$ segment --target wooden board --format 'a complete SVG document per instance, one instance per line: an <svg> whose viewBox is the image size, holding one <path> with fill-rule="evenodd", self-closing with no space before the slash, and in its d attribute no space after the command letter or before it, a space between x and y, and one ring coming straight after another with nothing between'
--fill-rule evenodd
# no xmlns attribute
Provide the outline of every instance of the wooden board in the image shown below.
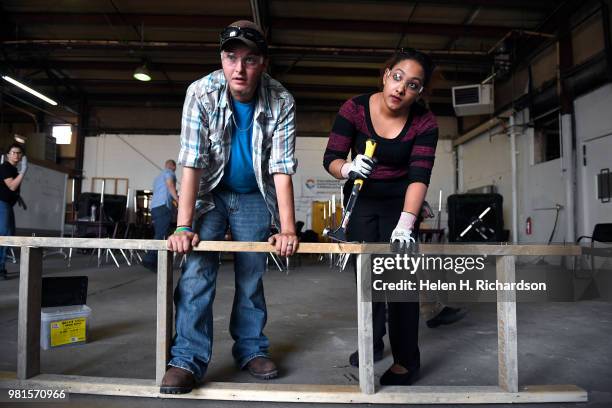
<svg viewBox="0 0 612 408"><path fill-rule="evenodd" d="M42 248L21 248L20 264L19 291L18 325L17 356L17 371L20 379L27 379L40 373L40 344L42 273Z"/></svg>
<svg viewBox="0 0 612 408"><path fill-rule="evenodd" d="M262 384L208 383L189 394L178 396L160 395L158 385L163 374L171 331L172 307L170 302L172 282L170 253L166 249L164 241L11 237L2 237L0 244L22 245L19 318L18 359L18 378L0 373L0 387L17 388L45 388L62 389L74 393L152 397L226 400L288 402L417 404L422 403L513 403L536 402L581 402L587 399L586 391L574 386L542 386L518 387L518 368L516 364L516 307L514 293L498 299L499 382L501 387L420 387L383 387L376 392L373 375L371 303L362 301L369 290L370 251L388 253L388 244L303 244L302 252L343 252L360 253L358 271L359 289L358 308L360 367L360 386L324 385ZM42 264L41 248L30 247L60 247L146 249L158 250L158 298L156 372L156 380L125 379L38 374L39 366L40 284ZM423 245L420 250L438 254L478 254L483 251L497 255L497 279L513 283L515 277L515 251L522 255L563 254L581 249L577 246L473 245ZM197 250L270 252L271 248L267 243L237 242L202 242Z"/></svg>
<svg viewBox="0 0 612 408"><path fill-rule="evenodd" d="M370 255L361 254L357 256L357 278L358 340L359 366L359 381L361 391L365 394L373 394L375 390L374 361L373 354L373 326L371 294L371 264Z"/></svg>
<svg viewBox="0 0 612 408"><path fill-rule="evenodd" d="M418 404L450 404L521 403L586 402L588 392L574 385L543 385L522 387L518 393L508 393L495 386L433 386L383 387L375 394L363 394L356 385L314 385L267 383L207 383L188 394L178 395L160 394L155 380L74 376L42 374L28 380L17 380L14 373L0 372L0 388L41 389L52 389L65 390L70 393L83 394L182 399L250 401L324 403Z"/></svg>
<svg viewBox="0 0 612 408"><path fill-rule="evenodd" d="M498 336L498 383L500 387L506 391L513 392L518 391L518 361L517 338L516 295L516 291L509 291L499 290L497 293L497 314ZM501 256L496 258L496 277L499 282L504 283L515 283L515 256Z"/></svg>
<svg viewBox="0 0 612 408"><path fill-rule="evenodd" d="M595 248L587 247L583 247L582 250L582 254L585 255L589 255L603 257L612 257L612 247L593 247Z"/></svg>
<svg viewBox="0 0 612 408"><path fill-rule="evenodd" d="M160 385L166 370L166 365L170 358L170 349L172 340L173 318L173 298L172 294L173 284L173 257L171 252L167 251L158 251L157 289L156 350L156 384Z"/></svg>
<svg viewBox="0 0 612 408"><path fill-rule="evenodd" d="M518 245L496 244L492 245L478 244L420 244L419 252L425 254L450 255L516 255L533 256L554 255L563 256L580 255L583 248L577 245ZM0 237L0 246L25 246L48 247L77 248L113 248L151 250L167 250L166 242L157 240L115 239L83 238L13 237ZM301 243L298 250L299 253L354 253L387 254L391 253L389 245L385 243L377 244L331 243ZM274 252L274 247L265 242L206 241L202 241L195 250L204 251L239 252Z"/></svg>

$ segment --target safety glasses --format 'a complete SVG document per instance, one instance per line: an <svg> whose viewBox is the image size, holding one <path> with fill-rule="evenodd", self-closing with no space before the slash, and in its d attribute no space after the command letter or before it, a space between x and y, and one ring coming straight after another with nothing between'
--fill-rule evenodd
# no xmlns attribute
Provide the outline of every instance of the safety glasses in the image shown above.
<svg viewBox="0 0 612 408"><path fill-rule="evenodd" d="M265 39L260 32L254 29L246 27L238 27L230 26L223 30L220 36L220 40L221 46L227 41L231 39L238 39L242 38L250 41L254 43L261 52L265 55L267 54L267 43Z"/></svg>

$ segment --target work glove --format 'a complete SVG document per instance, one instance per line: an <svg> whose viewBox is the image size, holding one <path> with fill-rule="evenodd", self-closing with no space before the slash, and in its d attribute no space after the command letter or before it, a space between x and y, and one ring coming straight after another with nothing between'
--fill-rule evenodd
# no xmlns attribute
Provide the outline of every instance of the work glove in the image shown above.
<svg viewBox="0 0 612 408"><path fill-rule="evenodd" d="M416 217L414 214L407 212L402 212L396 226L391 235L390 243L391 245L391 250L394 252L413 253L417 251L417 245L413 230Z"/></svg>
<svg viewBox="0 0 612 408"><path fill-rule="evenodd" d="M27 157L24 155L19 163L19 167L18 172L20 174L24 174L27 172L28 166Z"/></svg>
<svg viewBox="0 0 612 408"><path fill-rule="evenodd" d="M341 174L343 178L357 179L358 178L363 179L367 179L371 173L374 167L375 163L373 159L366 156L362 154L358 154L352 162L343 164L341 170Z"/></svg>

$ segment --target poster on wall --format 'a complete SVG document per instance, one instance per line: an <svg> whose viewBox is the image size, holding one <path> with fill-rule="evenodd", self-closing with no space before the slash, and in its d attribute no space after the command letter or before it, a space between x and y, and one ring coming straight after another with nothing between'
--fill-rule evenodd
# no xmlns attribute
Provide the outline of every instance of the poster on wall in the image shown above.
<svg viewBox="0 0 612 408"><path fill-rule="evenodd" d="M330 177L318 176L302 176L300 194L296 194L295 201L296 219L305 222L307 228L311 228L312 220L312 203L315 201L325 201L330 200L334 194L338 203L340 199L341 189L346 180L338 180Z"/></svg>
<svg viewBox="0 0 612 408"><path fill-rule="evenodd" d="M339 180L331 178L323 178L302 176L302 197L308 197L314 200L329 200L333 194L339 197L341 188L344 184L344 180Z"/></svg>

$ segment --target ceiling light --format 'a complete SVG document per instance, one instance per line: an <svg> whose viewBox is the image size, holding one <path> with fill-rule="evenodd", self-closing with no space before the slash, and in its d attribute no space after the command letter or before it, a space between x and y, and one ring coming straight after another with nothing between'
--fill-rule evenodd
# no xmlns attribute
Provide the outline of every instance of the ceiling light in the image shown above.
<svg viewBox="0 0 612 408"><path fill-rule="evenodd" d="M55 101L42 94L37 91L18 81L8 76L2 76L3 79L12 84L20 88L41 99L54 106L58 105L59 104Z"/></svg>
<svg viewBox="0 0 612 408"><path fill-rule="evenodd" d="M19 143L24 144L26 143L27 138L24 136L18 134L14 134L14 140Z"/></svg>
<svg viewBox="0 0 612 408"><path fill-rule="evenodd" d="M150 73L145 63L139 67L135 69L133 76L136 79L140 81L150 81L152 78Z"/></svg>

